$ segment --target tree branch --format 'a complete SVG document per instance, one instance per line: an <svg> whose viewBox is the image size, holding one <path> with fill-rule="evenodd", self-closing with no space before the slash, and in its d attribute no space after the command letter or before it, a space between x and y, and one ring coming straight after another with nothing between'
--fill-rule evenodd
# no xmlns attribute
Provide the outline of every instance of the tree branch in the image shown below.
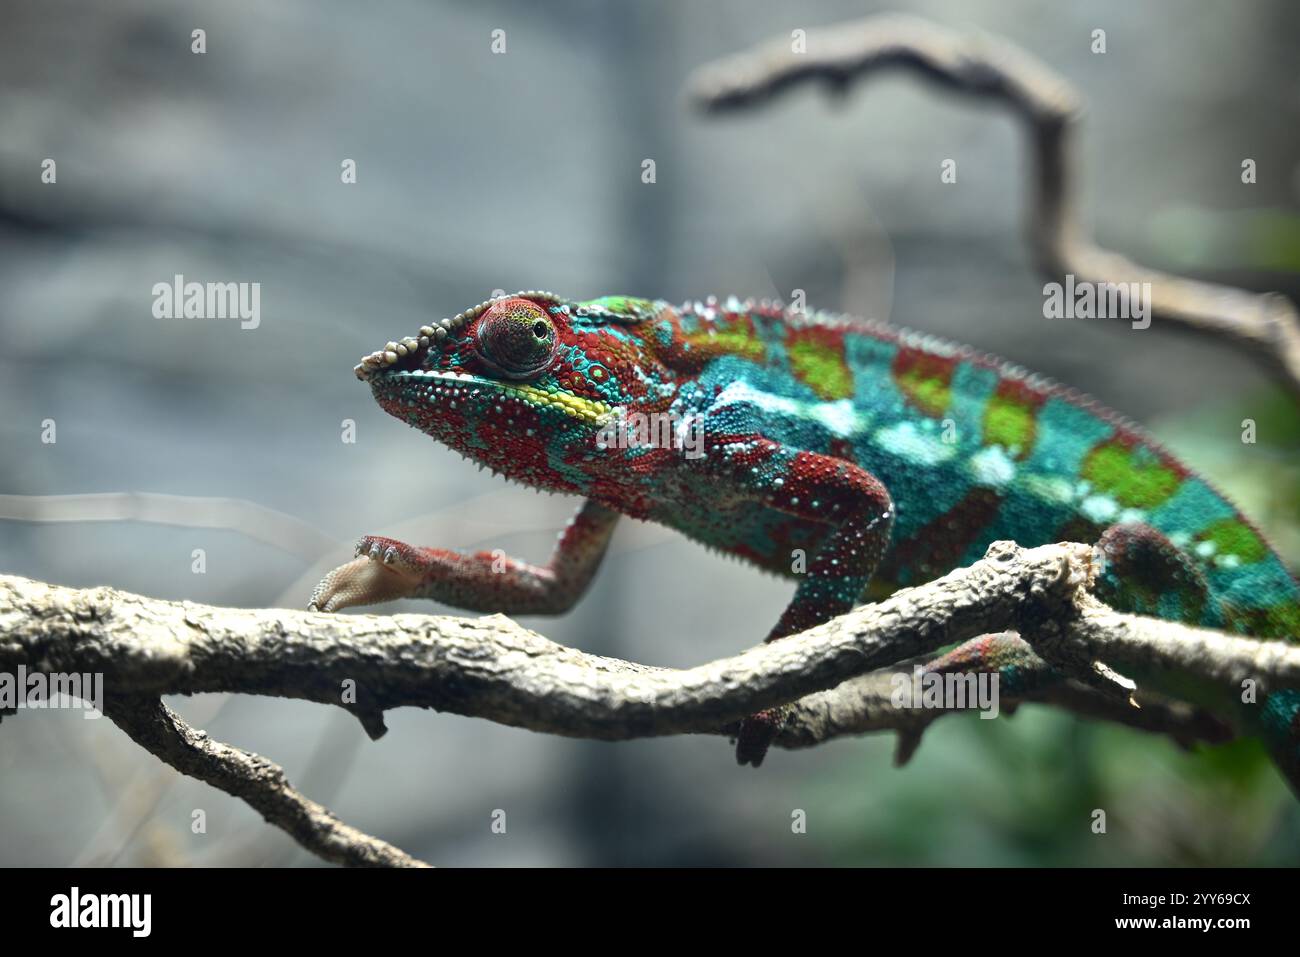
<svg viewBox="0 0 1300 957"><path fill-rule="evenodd" d="M504 617L333 615L278 609L244 610L154 600L107 588L73 589L0 575L0 672L25 667L49 673L103 673L107 711L133 738L170 765L242 798L316 854L346 863L416 863L394 848L354 831L290 788L281 770L260 757L209 740L156 700L159 695L228 691L298 698L342 707L359 717L373 737L383 733L383 711L398 706L428 707L543 732L605 740L686 733L727 733L742 716L792 702L794 714L775 744L789 748L807 747L837 736L887 728L900 732L900 757L905 760L934 716L893 707L886 668L990 632L1017 630L1046 661L1077 681L1030 697L1190 741L1224 739L1224 725L1194 708L1153 699L1139 712L1098 675L1097 660L1229 684L1248 674L1267 688L1300 684L1300 647L1250 640L1114 612L1084 590L1094 572L1090 546L1062 543L1029 549L998 541L979 562L791 637L687 670L660 669L586 653L556 644Z"/></svg>
<svg viewBox="0 0 1300 957"><path fill-rule="evenodd" d="M298 698L342 706L358 716L374 738L383 733L382 711L399 706L428 707L549 733L609 740L708 731L751 713L829 688L872 669L989 632L1013 628L1028 595L1063 611L1070 607L1092 551L1085 546L1057 546L1028 550L1000 542L987 558L924 587L902 591L878 604L865 606L804 633L687 670L655 669L562 647L500 615L475 619L418 615L332 615L277 609L249 610L160 601L105 588L74 590L9 576L0 577L0 669L39 663L44 671L102 672L113 691L155 694L237 692Z"/></svg>
<svg viewBox="0 0 1300 957"><path fill-rule="evenodd" d="M964 709L917 709L896 707L893 701L896 675L910 673L911 665L924 663L924 658L851 679L831 690L811 694L794 703L792 713L776 744L787 749L811 748L834 738L891 730L899 733L900 743L896 764L905 764L915 752L923 733L933 721ZM1235 737L1231 727L1211 713L1187 703L1139 693L1140 707L1136 708L1076 681L1066 681L1016 697L1003 695L1000 702L1001 712L1010 715L1023 702L1037 702L1062 708L1082 717L1111 721L1145 732L1167 736L1186 749L1197 743L1223 744Z"/></svg>
<svg viewBox="0 0 1300 957"><path fill-rule="evenodd" d="M330 862L353 866L386 867L428 867L399 849L339 821L328 809L310 800L291 787L282 768L259 755L218 742L190 726L160 700L148 696L116 695L105 698L105 714L137 743L174 768L243 800L272 824L284 830L309 851Z"/></svg>
<svg viewBox="0 0 1300 957"><path fill-rule="evenodd" d="M689 83L692 96L704 109L719 113L758 105L803 82L820 82L841 93L853 81L887 67L905 67L954 92L1004 102L1019 115L1027 127L1033 151L1034 184L1027 225L1029 240L1043 271L1055 280L1067 274L1091 283L1151 283L1151 311L1164 321L1232 340L1263 358L1293 394L1300 394L1300 314L1292 302L1278 293L1259 294L1227 286L1180 277L1146 268L1093 242L1079 220L1074 200L1073 140L1083 105L1080 96L1063 78L1019 48L1000 38L954 32L917 17L887 14L810 33L805 53L795 53L787 36L700 68Z"/></svg>

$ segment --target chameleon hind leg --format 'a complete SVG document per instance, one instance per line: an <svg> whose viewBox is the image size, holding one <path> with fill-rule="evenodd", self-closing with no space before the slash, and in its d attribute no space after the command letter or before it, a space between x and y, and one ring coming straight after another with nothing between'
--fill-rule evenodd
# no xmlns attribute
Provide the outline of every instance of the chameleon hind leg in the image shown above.
<svg viewBox="0 0 1300 957"><path fill-rule="evenodd" d="M894 509L888 491L874 476L849 461L815 453L783 451L778 458L787 457L780 482L770 483L761 500L761 504L803 520L824 523L833 520L834 526L812 558L792 600L765 640L771 641L806 630L854 607L879 563L888 544ZM744 718L737 735L736 757L739 764L758 767L789 713L787 708L773 708Z"/></svg>
<svg viewBox="0 0 1300 957"><path fill-rule="evenodd" d="M1118 610L1178 619L1224 630L1249 630L1250 619L1225 602L1217 601L1204 577L1187 554L1154 529L1144 525L1116 525L1107 530L1098 545L1106 561L1096 589L1097 596ZM1296 795L1300 798L1300 689L1279 688L1264 695L1257 703L1238 700L1234 689L1226 689L1225 700L1234 708L1237 720L1249 734L1258 735L1268 747L1278 767Z"/></svg>
<svg viewBox="0 0 1300 957"><path fill-rule="evenodd" d="M511 614L560 614L572 607L585 591L604 557L619 514L588 499L566 526L548 563L540 567L494 552L465 553L411 545L396 540L374 536L363 537L357 545L357 558L329 572L313 591L308 608L332 613L350 606L370 604L401 598L427 598L467 610Z"/></svg>
<svg viewBox="0 0 1300 957"><path fill-rule="evenodd" d="M965 642L923 666L922 673L964 675L988 673L997 676L999 697L1018 698L1064 680L1063 676L1035 654L1031 646L1013 631L982 635Z"/></svg>
<svg viewBox="0 0 1300 957"><path fill-rule="evenodd" d="M1158 530L1141 523L1116 524L1105 529L1096 545L1102 564L1094 589L1096 596L1118 611L1154 616L1212 627L1222 624L1222 611L1212 596L1209 585L1190 557ZM1012 658L1017 645L999 636L982 636L963 645L957 658L966 669L995 671ZM945 660L956 654L955 650L939 661Z"/></svg>
<svg viewBox="0 0 1300 957"><path fill-rule="evenodd" d="M1222 614L1204 578L1190 557L1159 531L1140 522L1112 525L1101 534L1096 546L1103 565L1094 589L1098 597L1117 610L1213 626L1222 621ZM1066 681L1066 677L1041 660L1015 632L980 636L963 644L924 666L925 672L970 674L984 672L998 676L1000 694L1015 697L1051 688Z"/></svg>
<svg viewBox="0 0 1300 957"><path fill-rule="evenodd" d="M987 673L996 677L993 705L997 713L1010 715L1022 701L1038 701L1062 706L1082 716L1113 721L1129 727L1168 735L1186 750L1199 742L1224 743L1236 736L1232 727L1224 718L1201 707L1141 692L1142 705L1139 709L1111 694L1072 681L1037 655L1031 646L1014 631L983 635L963 643L922 667L922 674L977 676ZM910 738L905 732L900 733L900 758L906 759L919 743L919 733ZM965 695L968 708L972 696L968 685ZM1294 705L1300 709L1300 695L1296 695ZM945 700L947 708L956 703Z"/></svg>
<svg viewBox="0 0 1300 957"><path fill-rule="evenodd" d="M1126 523L1109 526L1104 532L1095 546L1101 558L1101 570L1094 589L1096 596L1118 611L1155 616L1210 627L1222 627L1224 623L1223 609L1213 597L1209 584L1191 557L1157 529L1142 523Z"/></svg>

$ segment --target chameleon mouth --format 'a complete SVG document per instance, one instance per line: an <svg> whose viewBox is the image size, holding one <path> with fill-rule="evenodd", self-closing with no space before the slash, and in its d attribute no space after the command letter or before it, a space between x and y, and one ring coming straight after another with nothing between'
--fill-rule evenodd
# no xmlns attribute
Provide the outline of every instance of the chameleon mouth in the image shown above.
<svg viewBox="0 0 1300 957"><path fill-rule="evenodd" d="M604 402L590 399L556 388L547 388L486 378L467 373L448 371L390 368L380 372L372 372L365 376L377 398L395 400L414 407L422 401L436 405L445 404L453 408L462 400L481 401L492 399L522 402L531 408L562 413L571 418L597 425L609 422L618 410Z"/></svg>
<svg viewBox="0 0 1300 957"><path fill-rule="evenodd" d="M414 372L432 349L441 347L501 298L526 298L541 303L562 303L562 298L550 292L531 290L516 293L512 296L498 297L485 301L450 318L444 318L435 324L421 326L416 335L388 342L384 347L365 356L354 368L354 374L364 382L379 374L395 371Z"/></svg>

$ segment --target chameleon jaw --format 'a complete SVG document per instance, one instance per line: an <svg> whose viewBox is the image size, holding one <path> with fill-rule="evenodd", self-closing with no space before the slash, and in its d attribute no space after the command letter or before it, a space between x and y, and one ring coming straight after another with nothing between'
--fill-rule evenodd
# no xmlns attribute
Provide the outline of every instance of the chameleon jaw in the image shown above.
<svg viewBox="0 0 1300 957"><path fill-rule="evenodd" d="M523 383L515 383L491 379L460 372L416 369L386 371L366 376L378 398L385 385L394 385L397 393L406 393L407 403L414 403L416 395L433 403L441 400L456 401L458 397L474 398L484 393L523 402L534 409L558 411L571 418L598 426L607 424L618 410L604 402L590 399L559 389L550 390Z"/></svg>

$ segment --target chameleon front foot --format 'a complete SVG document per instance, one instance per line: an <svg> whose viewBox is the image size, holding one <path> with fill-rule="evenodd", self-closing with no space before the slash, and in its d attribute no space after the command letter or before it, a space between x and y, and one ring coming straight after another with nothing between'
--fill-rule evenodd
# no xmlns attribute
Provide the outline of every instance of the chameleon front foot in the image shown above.
<svg viewBox="0 0 1300 957"><path fill-rule="evenodd" d="M771 743L784 725L789 712L788 708L783 707L761 711L742 720L737 738L736 751L737 763L743 766L748 764L756 768L761 765Z"/></svg>
<svg viewBox="0 0 1300 957"><path fill-rule="evenodd" d="M365 536L357 544L355 554L359 557L329 572L314 589L308 607L312 611L335 612L350 606L372 604L412 596L420 589L426 570L419 556L419 550L400 541L376 536Z"/></svg>
<svg viewBox="0 0 1300 957"><path fill-rule="evenodd" d="M470 611L511 614L559 614L571 607L587 587L608 546L619 513L588 499L564 530L548 565L538 566L505 555L498 550L466 554L444 549L410 545L393 539L376 536L364 536L357 545L356 559L331 571L313 591L309 608L332 613L348 606L377 603L400 598L425 598Z"/></svg>

